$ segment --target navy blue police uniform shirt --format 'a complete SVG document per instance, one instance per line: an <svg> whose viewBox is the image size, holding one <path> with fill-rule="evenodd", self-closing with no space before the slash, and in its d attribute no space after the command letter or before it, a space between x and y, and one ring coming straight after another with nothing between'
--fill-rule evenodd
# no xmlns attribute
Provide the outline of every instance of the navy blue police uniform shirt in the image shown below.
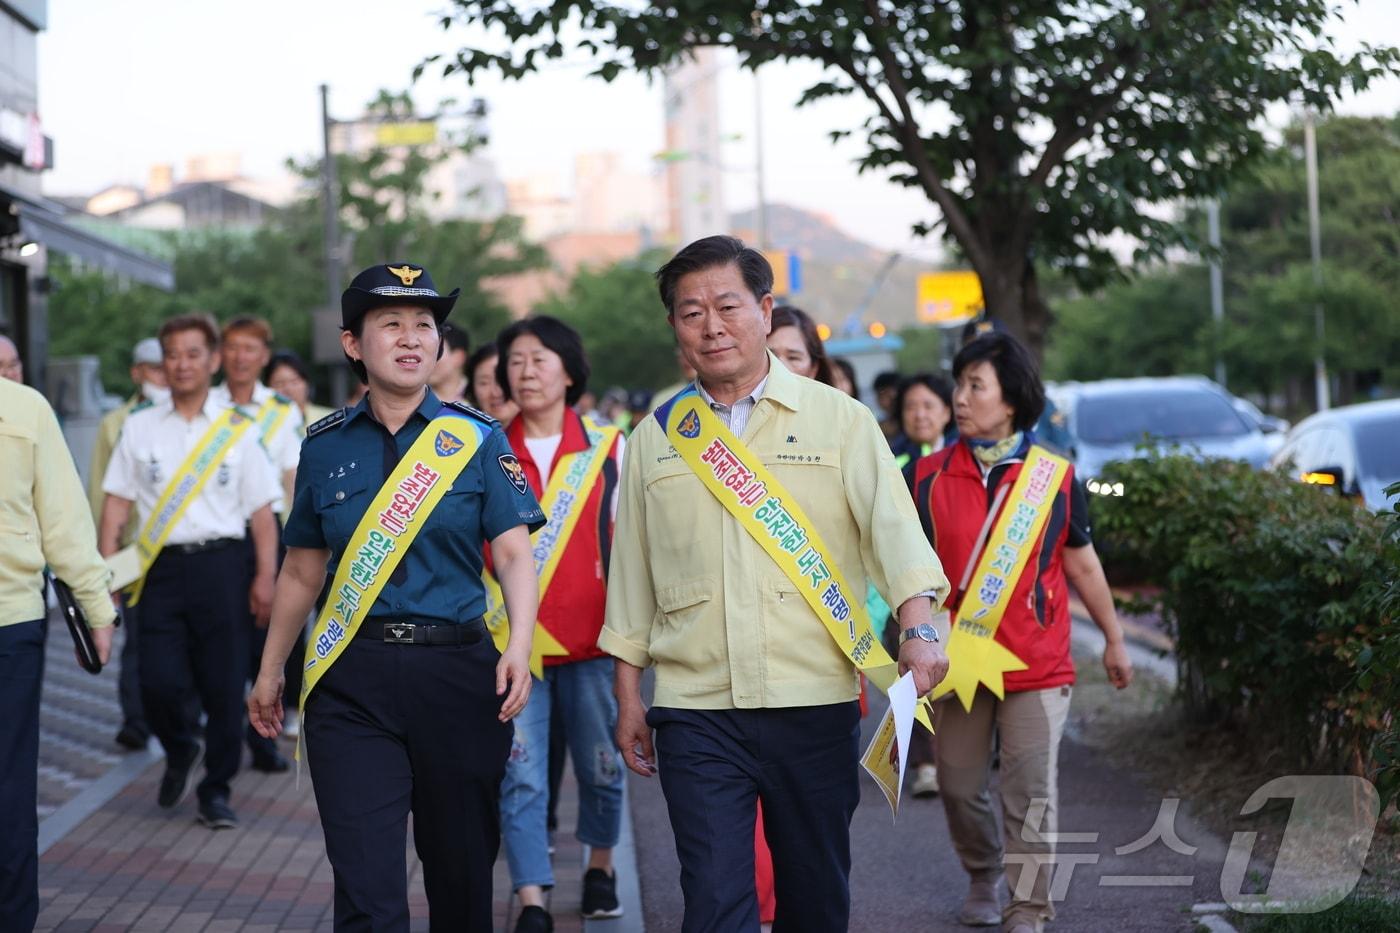
<svg viewBox="0 0 1400 933"><path fill-rule="evenodd" d="M418 620L439 625L473 621L485 612L482 544L521 524L532 532L544 524L544 515L498 423L473 409L459 408L491 429L479 450L432 511L366 618ZM283 534L287 546L330 550L327 587L358 523L390 473L444 405L429 388L423 402L395 435L376 420L364 398L354 407L332 415L308 429L297 474L293 506Z"/></svg>

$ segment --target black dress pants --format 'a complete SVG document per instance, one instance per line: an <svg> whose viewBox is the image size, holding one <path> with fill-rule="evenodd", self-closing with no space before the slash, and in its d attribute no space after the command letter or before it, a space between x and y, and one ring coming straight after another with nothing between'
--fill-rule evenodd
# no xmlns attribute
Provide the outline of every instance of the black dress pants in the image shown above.
<svg viewBox="0 0 1400 933"><path fill-rule="evenodd" d="M859 800L858 760L859 704L855 701L833 705L774 709L702 710L653 707L646 718L654 730L659 773L677 845L685 907L683 933L756 933L760 929L755 885L754 828L758 799L762 802L766 837L773 859L776 905L773 933L844 933L849 922L850 823Z"/></svg>
<svg viewBox="0 0 1400 933"><path fill-rule="evenodd" d="M44 658L45 621L36 620L0 626L0 749L0 933L30 933L38 916L37 796L37 770L40 700Z"/></svg>
<svg viewBox="0 0 1400 933"><path fill-rule="evenodd" d="M303 713L303 736L335 885L335 927L336 931L409 931L406 853L407 820L412 813L415 845L422 863L431 931L492 931L492 873L500 842L499 795L514 728L497 720L502 698L495 696L495 669L499 655L488 635L473 643L454 646L396 645L357 637L313 689Z"/></svg>
<svg viewBox="0 0 1400 933"><path fill-rule="evenodd" d="M247 633L249 577L243 547L236 542L214 550L185 554L166 548L150 568L138 606L141 620L140 661L142 700L147 722L170 758L186 758L195 747L194 723L190 717L189 696L197 695L206 715L206 775L197 788L200 802L229 795L229 783L238 770L246 712L244 703L248 645Z"/></svg>

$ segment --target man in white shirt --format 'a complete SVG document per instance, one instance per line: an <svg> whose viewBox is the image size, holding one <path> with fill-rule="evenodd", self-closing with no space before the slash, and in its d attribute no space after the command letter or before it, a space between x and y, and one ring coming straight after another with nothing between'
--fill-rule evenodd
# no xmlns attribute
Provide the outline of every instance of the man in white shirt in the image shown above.
<svg viewBox="0 0 1400 933"><path fill-rule="evenodd" d="M273 333L267 320L241 315L225 323L221 334L220 355L225 381L211 390L211 397L225 407L235 407L258 422L254 427L265 451L280 475L283 493L271 506L280 523L290 510L303 432L303 416L298 406L263 383L261 378L271 358ZM262 737L249 724L245 728L245 740L251 753L253 770L279 774L288 771L291 763L279 751L275 740ZM248 672L254 676L259 669L267 630L250 617L248 627ZM288 695L300 695L300 660L305 642L299 639L291 657L298 660L287 665ZM249 548L250 567L254 558Z"/></svg>
<svg viewBox="0 0 1400 933"><path fill-rule="evenodd" d="M165 322L159 333L171 396L167 402L138 406L127 419L103 482L106 493L98 542L104 556L117 552L122 528L131 520L142 531L167 490L187 489L197 478L203 483L182 508L160 510L171 527L145 573L139 598L143 631L140 646L142 697L148 723L166 750L167 764L157 800L162 807L174 807L187 795L196 766L205 755L186 710L188 695L198 693L206 714L207 770L198 792L200 821L212 828L230 828L238 822L228 803L229 785L240 759L248 643L247 618L249 610L266 625L275 581L277 529L271 506L281 493L278 477L253 428L243 420L240 435L196 470L186 466L196 448L212 450L210 429L218 422L235 425L211 394L210 383L219 366L219 333L206 315L180 315ZM251 576L244 539L250 529L257 554Z"/></svg>

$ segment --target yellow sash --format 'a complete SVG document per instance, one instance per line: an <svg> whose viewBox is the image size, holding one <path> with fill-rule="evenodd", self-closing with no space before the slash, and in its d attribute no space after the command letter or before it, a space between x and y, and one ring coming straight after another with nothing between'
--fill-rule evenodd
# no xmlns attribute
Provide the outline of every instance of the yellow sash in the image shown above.
<svg viewBox="0 0 1400 933"><path fill-rule="evenodd" d="M1004 698L1003 673L1026 669L1028 665L994 638L1017 584L1042 533L1069 466L1068 461L1038 446L1032 446L980 557L950 631L947 648L950 665L948 677L930 694L934 700L953 691L969 712L979 684L987 686L999 700Z"/></svg>
<svg viewBox="0 0 1400 933"><path fill-rule="evenodd" d="M365 511L342 554L329 591L306 646L301 701L302 709L312 689L331 667L358 630L394 570L446 492L476 454L490 428L446 406L423 431L390 474Z"/></svg>
<svg viewBox="0 0 1400 933"><path fill-rule="evenodd" d="M852 664L884 691L898 679L898 667L874 633L861 596L849 586L816 529L799 504L757 458L717 417L691 387L657 410L656 415L676 451L718 501L756 541L792 582ZM916 708L917 719L932 731L924 701Z"/></svg>
<svg viewBox="0 0 1400 933"><path fill-rule="evenodd" d="M559 563L573 534L591 491L620 431L614 427L597 427L587 419L583 420L590 448L566 454L556 466L541 501L541 507L546 517L546 524L533 535L533 558L538 577L541 603L548 592ZM489 571L483 571L487 597L486 622L499 651L504 649L510 634L500 585ZM530 665L533 676L542 680L543 657L566 655L568 650L538 622Z"/></svg>
<svg viewBox="0 0 1400 933"><path fill-rule="evenodd" d="M274 394L267 399L255 414L254 419L259 429L260 441L266 448L289 415L291 406L289 402L282 401ZM280 469L281 464L274 464Z"/></svg>
<svg viewBox="0 0 1400 933"><path fill-rule="evenodd" d="M155 504L135 543L141 575L132 586L129 602L134 605L138 602L144 586L145 576L188 507L197 497L213 472L252 424L251 419L231 407L216 418L175 472Z"/></svg>

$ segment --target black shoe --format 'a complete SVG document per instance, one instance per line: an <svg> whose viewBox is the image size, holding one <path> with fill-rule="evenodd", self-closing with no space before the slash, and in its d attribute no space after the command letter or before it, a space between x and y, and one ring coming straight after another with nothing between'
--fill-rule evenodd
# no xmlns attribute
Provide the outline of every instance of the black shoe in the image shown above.
<svg viewBox="0 0 1400 933"><path fill-rule="evenodd" d="M129 750L138 751L146 748L149 738L149 733L145 728L135 723L128 722L123 725L115 738L117 744Z"/></svg>
<svg viewBox="0 0 1400 933"><path fill-rule="evenodd" d="M198 820L202 825L214 830L236 828L238 824L237 817L230 807L225 797L215 797L206 802L201 802L199 807Z"/></svg>
<svg viewBox="0 0 1400 933"><path fill-rule="evenodd" d="M252 770L268 773L284 773L290 770L291 764L289 760L279 752L274 749L270 751L259 750L252 753Z"/></svg>
<svg viewBox="0 0 1400 933"><path fill-rule="evenodd" d="M527 906L522 908L514 928L514 933L552 933L554 926L552 916L543 908L536 906Z"/></svg>
<svg viewBox="0 0 1400 933"><path fill-rule="evenodd" d="M184 800L187 796L191 788L195 770L203 759L204 749L201 743L196 742L193 750L185 761L178 761L168 758L166 768L159 787L158 804L163 808L172 808Z"/></svg>
<svg viewBox="0 0 1400 933"><path fill-rule="evenodd" d="M611 874L603 869L591 868L586 871L583 881L582 912L583 917L591 919L615 918L622 916L623 912L616 893L616 882L615 873Z"/></svg>

